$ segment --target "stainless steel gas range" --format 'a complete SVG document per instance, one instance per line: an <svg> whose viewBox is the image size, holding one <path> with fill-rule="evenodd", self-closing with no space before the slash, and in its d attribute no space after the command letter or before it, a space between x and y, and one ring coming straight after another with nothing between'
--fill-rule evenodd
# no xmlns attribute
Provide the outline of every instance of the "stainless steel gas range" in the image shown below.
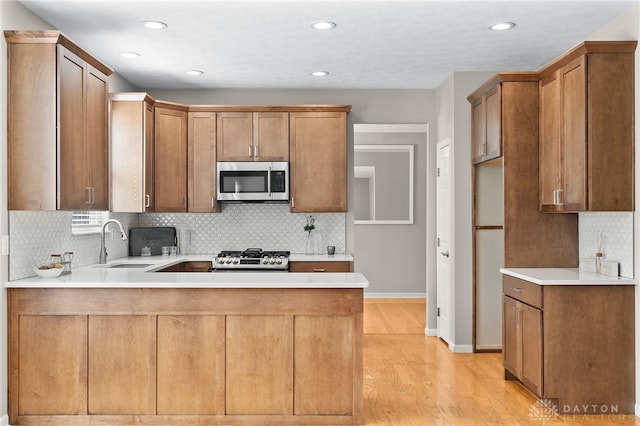
<svg viewBox="0 0 640 426"><path fill-rule="evenodd" d="M213 269L218 272L229 271L245 272L254 271L277 271L284 272L288 271L290 251L264 251L260 248L247 248L246 250L240 251L222 251L215 256L213 260Z"/></svg>

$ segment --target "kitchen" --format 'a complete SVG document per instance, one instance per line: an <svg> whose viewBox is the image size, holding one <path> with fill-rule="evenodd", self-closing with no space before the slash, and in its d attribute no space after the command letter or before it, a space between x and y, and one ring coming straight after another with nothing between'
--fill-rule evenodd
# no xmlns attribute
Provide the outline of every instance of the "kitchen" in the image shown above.
<svg viewBox="0 0 640 426"><path fill-rule="evenodd" d="M364 90L333 91L313 91L295 90L284 92L269 90L248 91L225 89L215 91L216 103L271 104L275 99L278 103L291 104L305 104L312 95L315 103L328 104L353 104L352 112L349 117L350 123L363 122L424 122L439 123L433 128L438 131L438 141L442 138L440 132L453 131L453 123L448 127L437 119L438 104L454 102L453 97L460 96L461 100L455 102L456 108L463 112L468 108L466 96L488 78L493 73L482 73L478 75L458 73L450 80L455 87L451 92L451 101L445 91L421 90L407 90L372 92ZM70 247L67 243L72 239L67 234L67 219L52 218L50 224L41 215L26 219L24 228L33 228L32 223L42 227L39 231L52 232L52 238L39 238L43 245L48 241L54 240L53 245L44 249L47 254L53 249L73 250L79 256L86 255L85 265L97 260L96 242L79 242L80 248ZM159 99L169 99L177 102L200 103L209 103L209 95L200 91L184 94L159 91L153 94ZM302 250L305 233L302 228L305 221L305 214L300 217L289 220L292 238L288 243L297 245L295 251ZM382 288L375 291L382 293L424 293L424 284L407 286L398 282L398 288ZM116 239L108 241L110 254L114 258L126 255L126 245ZM423 200L417 205L416 220L424 223L427 202ZM328 228L333 224L332 220L318 216L318 227ZM458 250L458 262L464 266L464 244L460 243ZM189 220L198 220L196 216L186 215L184 229L193 229ZM471 224L462 216L459 229L463 230ZM457 335L461 345L467 344L463 331ZM625 39L637 39L636 35L622 34L616 38ZM130 226L156 224L151 221L143 223L128 222ZM426 193L425 187L423 183L415 189L417 193ZM242 222L243 226L251 222L252 213L248 211L246 220ZM15 21L4 24L5 29L15 28ZM460 324L465 324L467 319L466 314L461 312ZM250 232L257 232L262 226L258 222ZM460 188L460 197L464 199L464 195L469 189ZM127 218L120 215L114 215L126 224ZM118 91L132 90L124 85ZM466 297L460 297L460 301L464 307ZM456 141L464 140L462 135L457 135ZM345 252L353 252L353 248L346 247ZM270 249L267 241L262 246L266 249ZM617 37L616 33L601 37ZM355 239L346 237L347 244ZM435 314L435 309L429 309L430 314ZM426 231L419 230L418 233L425 235ZM244 246L248 247L253 244L249 241ZM281 216L277 210L272 215ZM465 283L464 277L460 277L460 282ZM22 28L34 28L26 24ZM31 238L43 235L35 233ZM425 278L415 280L424 283ZM80 257L77 264L84 263ZM212 228L211 232L217 232L217 228ZM464 124L457 124L457 117L455 128ZM210 223L203 226L215 226ZM462 156L460 161L465 162Z"/></svg>

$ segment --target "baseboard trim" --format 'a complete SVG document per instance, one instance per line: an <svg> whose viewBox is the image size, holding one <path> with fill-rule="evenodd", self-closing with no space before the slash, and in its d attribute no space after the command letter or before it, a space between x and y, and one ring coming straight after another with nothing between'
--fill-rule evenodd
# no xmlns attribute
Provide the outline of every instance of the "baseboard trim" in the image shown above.
<svg viewBox="0 0 640 426"><path fill-rule="evenodd" d="M636 403L635 406L635 415L636 417L640 417L640 403Z"/></svg>
<svg viewBox="0 0 640 426"><path fill-rule="evenodd" d="M426 293L370 293L364 292L364 298L422 298L426 298Z"/></svg>
<svg viewBox="0 0 640 426"><path fill-rule="evenodd" d="M1 417L0 418L0 426L8 426L9 424L9 419L7 414L6 414Z"/></svg>
<svg viewBox="0 0 640 426"><path fill-rule="evenodd" d="M425 328L425 335L428 336L437 337L437 329L433 329Z"/></svg>
<svg viewBox="0 0 640 426"><path fill-rule="evenodd" d="M459 345L449 344L449 347L452 352L457 353L473 353L473 346L471 345Z"/></svg>

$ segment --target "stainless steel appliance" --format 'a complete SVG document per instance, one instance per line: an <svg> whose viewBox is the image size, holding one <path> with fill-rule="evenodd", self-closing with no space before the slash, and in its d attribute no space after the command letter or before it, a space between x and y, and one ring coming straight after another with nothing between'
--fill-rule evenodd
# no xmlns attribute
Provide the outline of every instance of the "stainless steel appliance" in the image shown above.
<svg viewBox="0 0 640 426"><path fill-rule="evenodd" d="M217 180L218 184L217 199L223 202L289 202L289 162L217 162Z"/></svg>
<svg viewBox="0 0 640 426"><path fill-rule="evenodd" d="M215 256L213 260L213 267L214 271L239 271L243 272L252 271L288 271L289 257L290 251L264 251L259 248L248 248L243 251L222 251Z"/></svg>

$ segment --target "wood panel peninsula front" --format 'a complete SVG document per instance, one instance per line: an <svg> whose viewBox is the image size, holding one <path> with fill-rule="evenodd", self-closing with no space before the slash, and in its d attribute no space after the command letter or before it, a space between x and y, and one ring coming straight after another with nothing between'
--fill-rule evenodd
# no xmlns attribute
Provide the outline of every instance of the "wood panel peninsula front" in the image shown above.
<svg viewBox="0 0 640 426"><path fill-rule="evenodd" d="M54 279L31 278L7 283L9 304L9 415L11 424L278 424L361 424L363 399L362 339L363 289L369 284L360 273L153 273L167 262L143 269L86 267Z"/></svg>

